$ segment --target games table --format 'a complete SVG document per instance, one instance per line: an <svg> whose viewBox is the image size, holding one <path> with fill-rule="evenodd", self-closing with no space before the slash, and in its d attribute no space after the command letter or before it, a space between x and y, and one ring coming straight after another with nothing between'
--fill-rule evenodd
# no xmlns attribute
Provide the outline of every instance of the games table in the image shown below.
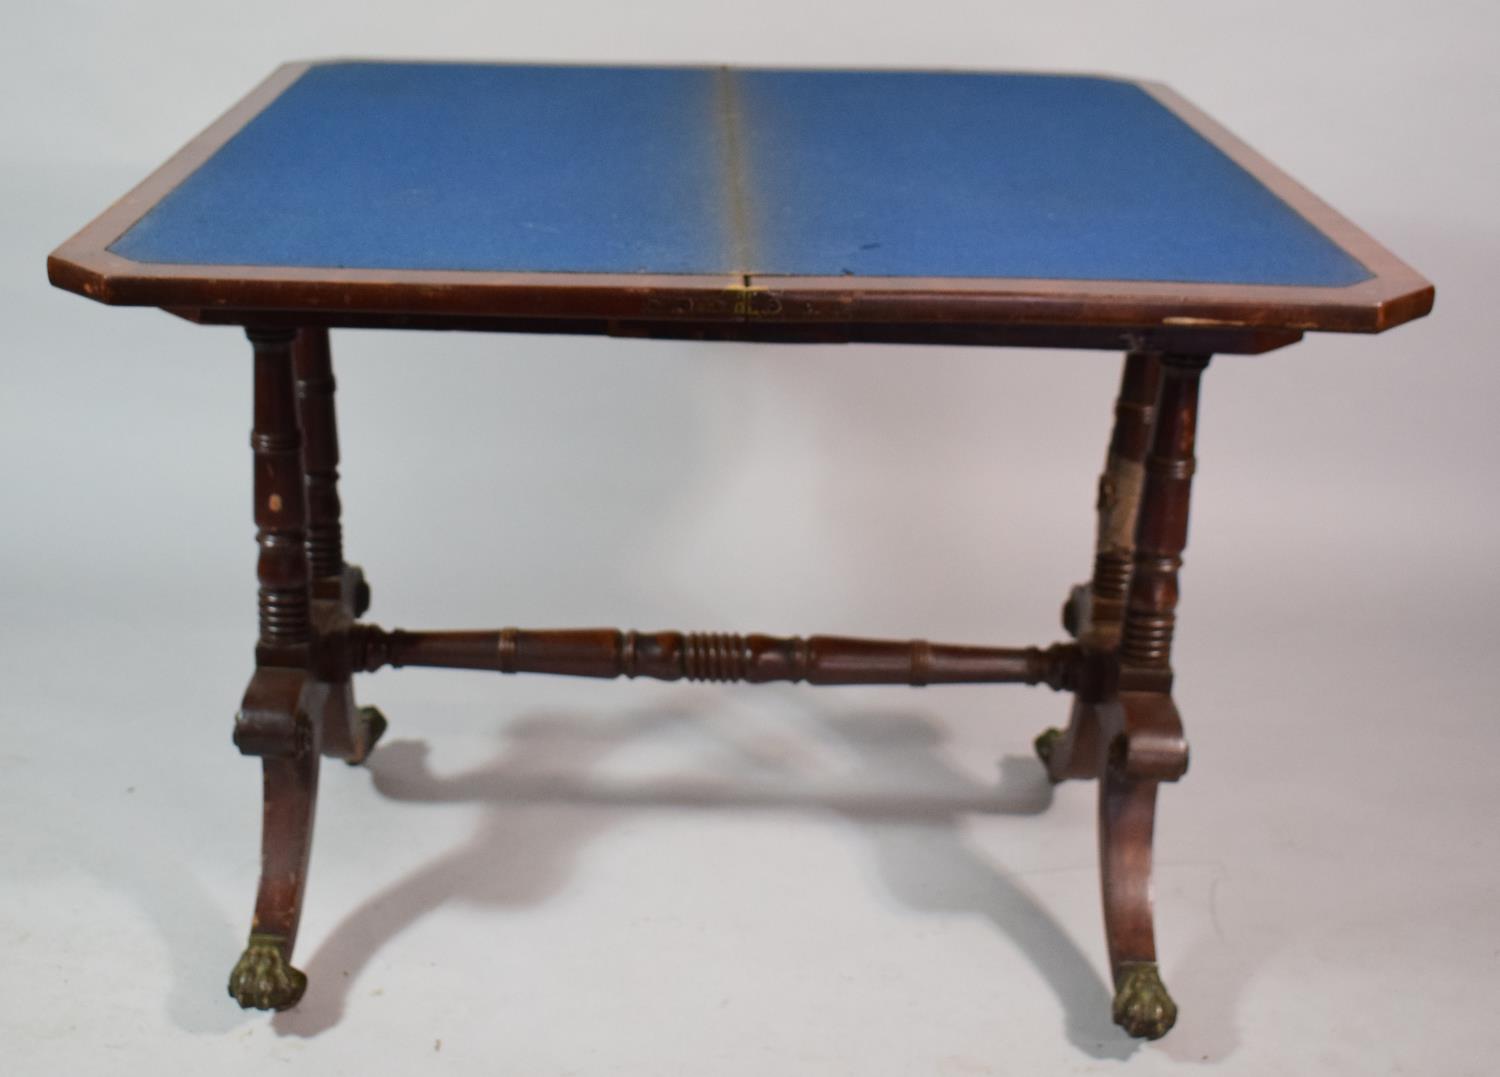
<svg viewBox="0 0 1500 1077"><path fill-rule="evenodd" d="M244 326L254 351L254 511L259 547L259 642L233 739L264 766L262 869L249 943L228 984L243 1007L292 1007L307 984L290 962L303 900L321 754L360 763L386 728L380 713L355 704L351 677L389 664L608 677L826 684L1028 683L1071 693L1071 721L1036 740L1051 779L1098 780L1100 857L1115 1020L1134 1036L1164 1036L1178 1012L1157 971L1149 884L1156 787L1183 775L1189 758L1169 664L1193 470L1200 377L1213 353L1261 353L1296 342L1306 331L1379 332L1429 312L1432 285L1176 94L1157 84L1091 76L933 72L341 62L287 64L48 259L52 283L104 303L155 306L202 324ZM361 570L343 560L330 328L448 329L776 342L874 342L1109 349L1127 353L1099 497L1093 578L1072 590L1063 610L1069 641L1025 649L868 639L572 629L439 632L386 630L361 620L371 594Z"/></svg>

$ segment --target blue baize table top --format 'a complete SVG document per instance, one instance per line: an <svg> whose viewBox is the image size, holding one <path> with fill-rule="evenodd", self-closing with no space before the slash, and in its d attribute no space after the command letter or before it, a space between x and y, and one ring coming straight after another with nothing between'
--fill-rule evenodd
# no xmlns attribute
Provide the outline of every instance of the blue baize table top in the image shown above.
<svg viewBox="0 0 1500 1077"><path fill-rule="evenodd" d="M1342 287L1370 279L1372 272L1137 84L1105 78L1043 75L335 62L312 66L108 248L138 263L367 269L855 277L1026 278Z"/></svg>

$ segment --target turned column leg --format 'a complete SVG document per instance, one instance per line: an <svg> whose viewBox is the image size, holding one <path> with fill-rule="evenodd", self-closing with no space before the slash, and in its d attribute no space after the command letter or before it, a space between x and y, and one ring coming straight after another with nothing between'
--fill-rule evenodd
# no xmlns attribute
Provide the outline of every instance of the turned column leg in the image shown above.
<svg viewBox="0 0 1500 1077"><path fill-rule="evenodd" d="M336 382L333 373L328 329L309 326L298 331L293 350L300 422L304 439L303 451L308 511L307 547L314 597L341 599L355 618L363 615L369 607L370 590L359 567L345 564L338 483L340 459L336 415Z"/></svg>
<svg viewBox="0 0 1500 1077"><path fill-rule="evenodd" d="M1170 656L1179 594L1178 575L1187 541L1192 481L1196 465L1194 456L1200 378L1209 361L1207 356L1164 356L1163 377L1135 536L1133 564L1120 643L1121 666L1136 671L1134 686L1169 692L1171 685Z"/></svg>
<svg viewBox="0 0 1500 1077"><path fill-rule="evenodd" d="M313 618L322 639L332 638L368 609L371 591L359 567L345 564L342 537L336 397L328 330L309 326L298 331L293 346L299 421L303 436L302 459L307 507L306 551L313 599ZM386 720L376 708L356 706L348 672L336 663L318 662L318 676L329 688L321 751L354 764L363 761L386 728Z"/></svg>
<svg viewBox="0 0 1500 1077"><path fill-rule="evenodd" d="M1100 781L1100 856L1106 932L1115 987L1114 1019L1131 1034L1154 1039L1166 1034L1176 1020L1177 1008L1161 980L1157 965L1150 886L1155 802L1158 783L1177 780L1187 769L1188 751L1179 714L1172 699L1171 650L1179 592L1178 576L1187 539L1200 377L1209 357L1169 355L1162 358L1163 379L1145 474L1128 595L1119 639L1119 695L1098 708L1103 751Z"/></svg>
<svg viewBox="0 0 1500 1077"><path fill-rule="evenodd" d="M1162 382L1162 363L1155 354L1133 352L1125 360L1106 466L1100 478L1097 501L1098 520L1095 561L1091 582L1087 586L1087 606L1079 612L1076 627L1078 635L1117 633L1124 612L1135 549L1135 536L1145 479L1145 463L1152 436L1153 420Z"/></svg>
<svg viewBox="0 0 1500 1077"><path fill-rule="evenodd" d="M1075 587L1063 609L1063 624L1086 651L1109 651L1116 646L1131 573L1135 531L1144 480L1144 466L1152 428L1152 418L1161 383L1161 363L1154 353L1134 352L1125 357L1105 467L1098 484L1095 560L1091 582ZM1054 783L1069 778L1092 778L1098 775L1100 746L1096 710L1100 694L1087 684L1075 696L1067 729L1047 729L1034 743Z"/></svg>
<svg viewBox="0 0 1500 1077"><path fill-rule="evenodd" d="M262 757L264 795L261 874L248 946L229 978L229 993L246 1008L282 1009L295 1004L306 986L305 976L289 964L300 916L311 841L318 772L323 693L310 676L314 632L307 557L303 469L292 360L292 331L248 331L254 347L254 492L258 542L259 624L257 666L236 719L235 739L242 752Z"/></svg>

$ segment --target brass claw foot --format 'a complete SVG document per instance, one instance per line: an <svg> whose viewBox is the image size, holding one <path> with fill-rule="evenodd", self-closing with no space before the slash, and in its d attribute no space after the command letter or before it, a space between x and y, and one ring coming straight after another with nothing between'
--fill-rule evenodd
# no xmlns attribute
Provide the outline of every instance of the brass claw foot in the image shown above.
<svg viewBox="0 0 1500 1077"><path fill-rule="evenodd" d="M359 707L359 717L363 730L362 740L363 752L356 758L346 759L347 763L352 766L359 765L364 762L388 728L388 723L381 712L373 706Z"/></svg>
<svg viewBox="0 0 1500 1077"><path fill-rule="evenodd" d="M1177 1016L1177 1006L1168 993L1160 977L1157 965L1153 962L1129 962L1122 964L1116 975L1117 989L1113 1004L1113 1020L1129 1034L1136 1037L1154 1040L1162 1037L1174 1026Z"/></svg>
<svg viewBox="0 0 1500 1077"><path fill-rule="evenodd" d="M294 1006L301 998L308 983L305 974L290 966L283 951L284 940L279 936L267 934L252 934L246 949L234 968L229 979L228 992L244 1009L283 1010Z"/></svg>

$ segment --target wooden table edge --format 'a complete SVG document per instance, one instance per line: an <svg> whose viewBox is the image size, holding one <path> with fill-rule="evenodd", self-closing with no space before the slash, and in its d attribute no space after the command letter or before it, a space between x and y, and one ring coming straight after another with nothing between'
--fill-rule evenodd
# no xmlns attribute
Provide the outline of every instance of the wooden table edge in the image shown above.
<svg viewBox="0 0 1500 1077"><path fill-rule="evenodd" d="M1153 326L1252 330L1380 332L1429 313L1435 288L1376 241L1181 96L1160 83L1101 75L1086 75L1136 85L1207 139L1372 272L1372 278L1346 287L1001 278L900 278L393 270L137 263L107 248L310 68L337 60L285 63L118 201L49 255L48 278L62 288L111 305L154 306L179 312L200 309L367 313L374 324L393 315L454 319L480 317L718 321L833 322L856 328L937 323L1073 326L1092 328Z"/></svg>

